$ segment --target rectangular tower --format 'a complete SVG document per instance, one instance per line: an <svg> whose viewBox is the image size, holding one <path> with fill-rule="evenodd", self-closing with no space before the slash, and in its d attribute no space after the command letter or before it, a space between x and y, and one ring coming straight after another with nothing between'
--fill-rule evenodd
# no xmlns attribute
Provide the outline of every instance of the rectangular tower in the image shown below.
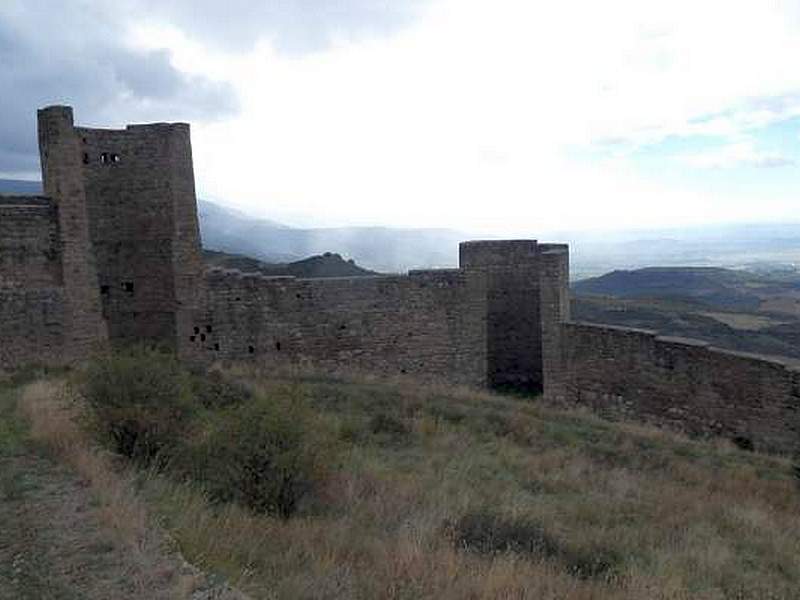
<svg viewBox="0 0 800 600"><path fill-rule="evenodd" d="M487 297L486 334L487 346L487 384L492 388L509 389L538 393L543 388L542 360L542 345L540 305L539 255L537 242L533 240L503 240L499 241L473 241L460 243L460 268L484 277Z"/></svg>
<svg viewBox="0 0 800 600"><path fill-rule="evenodd" d="M86 262L85 279L105 324L112 343L122 345L134 341L151 341L175 347L178 337L188 337L193 313L202 283L202 264L189 130L188 123L131 125L123 129L97 129L72 126L72 110L68 107L51 107L40 111L40 125L51 131L56 120L60 123L58 140L49 134L43 138L42 159L52 173L45 176L46 193L60 203L79 204L87 236L75 258Z"/></svg>

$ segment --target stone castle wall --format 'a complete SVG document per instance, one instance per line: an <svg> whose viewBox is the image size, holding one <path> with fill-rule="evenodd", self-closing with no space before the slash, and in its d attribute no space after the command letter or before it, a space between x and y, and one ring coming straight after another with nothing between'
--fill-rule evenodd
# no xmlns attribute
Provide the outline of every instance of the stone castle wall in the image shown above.
<svg viewBox="0 0 800 600"><path fill-rule="evenodd" d="M551 382L546 392L549 399L560 404L588 406L604 416L641 421L701 436L724 436L743 446L763 451L790 454L797 451L800 440L800 369L776 359L715 349L704 342L660 336L651 331L578 323L565 323L564 327L563 370Z"/></svg>
<svg viewBox="0 0 800 600"><path fill-rule="evenodd" d="M188 124L129 125L125 130L74 128L79 141L82 173L85 184L91 243L96 260L98 281L104 316L112 343L124 344L134 340L151 340L173 345L185 313L192 311L203 276Z"/></svg>
<svg viewBox="0 0 800 600"><path fill-rule="evenodd" d="M0 287L34 288L60 286L62 282L62 270L57 211L55 204L49 198L30 196L0 196Z"/></svg>
<svg viewBox="0 0 800 600"><path fill-rule="evenodd" d="M486 297L484 276L456 270L413 272L408 276L320 279L272 278L217 269L209 272L207 280L208 310L195 324L189 342L208 356L218 359L249 360L265 365L306 363L325 369L350 368L388 374L416 374L448 381L481 386L486 384Z"/></svg>
<svg viewBox="0 0 800 600"><path fill-rule="evenodd" d="M304 363L331 369L344 367L388 374L411 374L430 379L480 386L506 386L541 391L541 335L539 311L539 252L535 240L496 242L467 242L461 245L461 268L445 270L413 271L406 276L317 279L276 278L219 269L209 271L206 281L206 311L198 316L187 339L194 350L185 354L223 360L253 360L261 364Z"/></svg>
<svg viewBox="0 0 800 600"><path fill-rule="evenodd" d="M70 107L54 106L39 111L39 141L45 197L0 196L0 370L32 363L69 364L111 344L154 341L174 347L182 358L204 365L217 360L250 361L266 366L305 363L328 369L346 368L472 385L540 392L552 403L586 406L612 418L630 418L703 436L722 435L746 447L784 454L795 451L800 440L800 370L773 359L722 351L703 343L658 336L653 332L569 322L569 247L526 240L463 242L458 269L412 272L406 276L328 279L296 279L203 268L188 124L133 125L119 130L75 127Z"/></svg>
<svg viewBox="0 0 800 600"><path fill-rule="evenodd" d="M62 267L57 208L48 198L27 196L0 196L0 341L0 370L19 367L32 363L57 364L65 351L64 344L65 300L62 285Z"/></svg>

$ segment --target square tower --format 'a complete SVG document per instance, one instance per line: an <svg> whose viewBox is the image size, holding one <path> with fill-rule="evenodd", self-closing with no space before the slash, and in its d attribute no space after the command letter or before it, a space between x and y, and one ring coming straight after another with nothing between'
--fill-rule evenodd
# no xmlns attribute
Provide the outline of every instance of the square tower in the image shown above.
<svg viewBox="0 0 800 600"><path fill-rule="evenodd" d="M112 344L121 345L135 341L150 341L174 347L180 333L188 333L201 286L203 270L197 214L189 125L184 123L140 125L130 125L123 129L98 129L73 126L70 107L49 107L39 111L41 151L46 193L61 205L68 201L79 206L85 218L88 237L82 244L86 262L92 265L85 276L98 302ZM43 132L53 131L55 122L59 123L57 138Z"/></svg>

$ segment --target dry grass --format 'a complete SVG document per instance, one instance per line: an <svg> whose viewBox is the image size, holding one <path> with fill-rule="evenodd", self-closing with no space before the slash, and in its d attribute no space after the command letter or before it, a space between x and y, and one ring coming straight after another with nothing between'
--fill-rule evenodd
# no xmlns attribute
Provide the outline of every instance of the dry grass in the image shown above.
<svg viewBox="0 0 800 600"><path fill-rule="evenodd" d="M79 424L85 408L63 380L41 380L26 385L21 392L17 406L22 416L29 424L29 435L34 442L44 447L62 462L66 463L90 488L97 503L96 510L104 527L111 531L117 542L123 545L136 568L129 571L138 588L144 593L151 590L152 578L174 578L175 598L188 598L199 577L188 571L177 573L171 561L165 561L165 537L154 527L145 504L137 493L135 473L115 466L113 456L96 448Z"/></svg>
<svg viewBox="0 0 800 600"><path fill-rule="evenodd" d="M388 382L349 373L333 377L300 370L267 376L254 370L237 370L260 400L286 398L309 405L327 433L337 432L339 442L325 483L288 519L257 515L234 504L212 504L197 484L146 473L120 477L108 456L91 449L74 421L81 408L61 384L38 383L26 388L21 404L33 426L32 435L50 446L92 483L107 510L108 524L145 555L154 542L148 538L147 511L134 492L142 493L190 561L207 570L221 573L256 598L546 598L570 600L791 599L800 587L800 497L787 460L743 452L723 442L701 442L636 424L611 424L587 413L550 411L534 403L467 389L416 383L406 377Z"/></svg>
<svg viewBox="0 0 800 600"><path fill-rule="evenodd" d="M549 411L531 403L463 389L395 383L296 374L290 379L267 378L251 372L252 384L263 397L298 393L342 434L342 459L315 501L290 520L257 516L233 505L211 506L194 486L153 480L147 490L189 558L223 573L258 598L400 598L719 599L796 599L800 583L800 530L798 493L786 460L739 451L727 444L700 442L639 425L612 425L590 415ZM558 548L548 553L522 552L512 543L489 554L460 545L452 527L464 514L489 513L505 527L499 534L519 538L540 527ZM371 431L375 413L405 425L395 431ZM573 569L583 559L607 562L610 567L595 574Z"/></svg>

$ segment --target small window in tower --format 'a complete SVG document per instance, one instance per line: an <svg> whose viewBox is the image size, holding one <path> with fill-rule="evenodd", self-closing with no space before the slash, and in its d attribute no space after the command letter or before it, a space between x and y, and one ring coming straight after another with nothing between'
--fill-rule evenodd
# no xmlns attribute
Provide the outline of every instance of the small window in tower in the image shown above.
<svg viewBox="0 0 800 600"><path fill-rule="evenodd" d="M275 344L276 351L281 351L281 342L279 341L278 340Z"/></svg>
<svg viewBox="0 0 800 600"><path fill-rule="evenodd" d="M191 342L195 342L196 340L196 336L193 335L189 337L189 338Z"/></svg>
<svg viewBox="0 0 800 600"><path fill-rule="evenodd" d="M248 351L250 354L254 354L255 353L255 349L254 346L250 345L249 347L248 345Z"/></svg>
<svg viewBox="0 0 800 600"><path fill-rule="evenodd" d="M88 153L83 153L83 159L82 157L83 163L84 164L89 164L90 161Z"/></svg>
<svg viewBox="0 0 800 600"><path fill-rule="evenodd" d="M118 164L120 161L120 157L117 153L112 153L110 156L110 162L113 164Z"/></svg>
<svg viewBox="0 0 800 600"><path fill-rule="evenodd" d="M122 283L122 287L125 292L129 293L133 293L134 291L134 283L130 281L127 281Z"/></svg>
<svg viewBox="0 0 800 600"><path fill-rule="evenodd" d="M200 336L200 340L202 341L206 341L206 336L205 334L201 334Z"/></svg>
<svg viewBox="0 0 800 600"><path fill-rule="evenodd" d="M219 351L220 350L220 346L219 343L215 343L214 345L214 349L215 351Z"/></svg>
<svg viewBox="0 0 800 600"><path fill-rule="evenodd" d="M206 328L206 332L208 333L212 333L212 327L211 325L207 325Z"/></svg>
<svg viewBox="0 0 800 600"><path fill-rule="evenodd" d="M200 332L200 328L197 326L196 325L193 329L193 330L195 334L199 334Z"/></svg>
<svg viewBox="0 0 800 600"><path fill-rule="evenodd" d="M100 294L103 295L109 295L110 293L110 286L108 285L101 285L100 288Z"/></svg>
<svg viewBox="0 0 800 600"><path fill-rule="evenodd" d="M108 164L110 160L109 154L105 152L101 154L100 158L100 162L103 164Z"/></svg>

